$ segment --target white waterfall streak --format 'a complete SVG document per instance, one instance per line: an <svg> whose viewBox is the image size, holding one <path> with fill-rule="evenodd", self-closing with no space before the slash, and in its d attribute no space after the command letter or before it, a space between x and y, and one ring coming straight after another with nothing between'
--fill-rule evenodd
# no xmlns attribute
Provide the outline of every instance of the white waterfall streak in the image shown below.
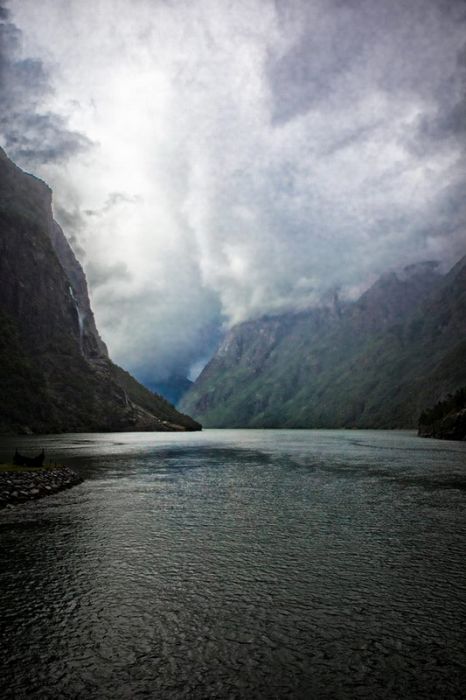
<svg viewBox="0 0 466 700"><path fill-rule="evenodd" d="M83 354L83 343L84 327L84 323L86 315L82 311L79 306L79 304L74 292L73 288L69 285L69 292L75 306L77 317L79 330L79 334L80 348Z"/></svg>

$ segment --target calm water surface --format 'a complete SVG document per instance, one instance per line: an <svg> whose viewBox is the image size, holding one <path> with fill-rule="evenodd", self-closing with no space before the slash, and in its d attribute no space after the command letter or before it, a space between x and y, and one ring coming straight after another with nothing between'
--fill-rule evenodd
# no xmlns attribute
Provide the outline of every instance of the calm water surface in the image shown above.
<svg viewBox="0 0 466 700"><path fill-rule="evenodd" d="M43 446L52 458L72 465L87 478L84 484L64 493L0 513L0 681L2 698L383 698L466 698L466 444L422 440L407 432L339 431L208 431L198 434L153 434L69 435L0 440L0 460L10 458L15 447L32 453Z"/></svg>

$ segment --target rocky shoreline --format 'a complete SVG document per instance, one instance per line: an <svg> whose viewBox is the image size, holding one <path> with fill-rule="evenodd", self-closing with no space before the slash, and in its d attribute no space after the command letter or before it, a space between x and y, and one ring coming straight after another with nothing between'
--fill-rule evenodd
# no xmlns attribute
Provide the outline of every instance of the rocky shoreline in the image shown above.
<svg viewBox="0 0 466 700"><path fill-rule="evenodd" d="M83 482L82 478L70 468L65 466L59 466L50 468L17 471L13 466L10 470L0 471L0 509L44 497L72 487Z"/></svg>

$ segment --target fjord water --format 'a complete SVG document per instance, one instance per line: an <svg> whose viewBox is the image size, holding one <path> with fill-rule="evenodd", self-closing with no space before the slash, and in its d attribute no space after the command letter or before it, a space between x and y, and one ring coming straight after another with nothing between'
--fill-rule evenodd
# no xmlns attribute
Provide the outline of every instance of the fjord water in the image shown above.
<svg viewBox="0 0 466 700"><path fill-rule="evenodd" d="M207 431L195 434L94 434L2 439L0 459L6 460L15 447L31 453L43 447L53 459L74 466L86 479L85 483L67 492L0 512L1 558L0 589L0 627L2 631L0 670L2 698L465 698L466 679L466 444L423 440L408 432L360 431Z"/></svg>

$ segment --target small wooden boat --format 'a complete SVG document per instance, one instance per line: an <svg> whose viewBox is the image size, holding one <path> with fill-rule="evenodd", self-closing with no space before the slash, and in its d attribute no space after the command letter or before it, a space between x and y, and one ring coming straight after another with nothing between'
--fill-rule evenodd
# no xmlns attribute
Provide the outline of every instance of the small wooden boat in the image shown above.
<svg viewBox="0 0 466 700"><path fill-rule="evenodd" d="M34 467L38 468L42 467L44 462L45 456L44 450L42 449L41 453L34 457L28 457L20 454L16 448L13 458L13 464L17 466Z"/></svg>

